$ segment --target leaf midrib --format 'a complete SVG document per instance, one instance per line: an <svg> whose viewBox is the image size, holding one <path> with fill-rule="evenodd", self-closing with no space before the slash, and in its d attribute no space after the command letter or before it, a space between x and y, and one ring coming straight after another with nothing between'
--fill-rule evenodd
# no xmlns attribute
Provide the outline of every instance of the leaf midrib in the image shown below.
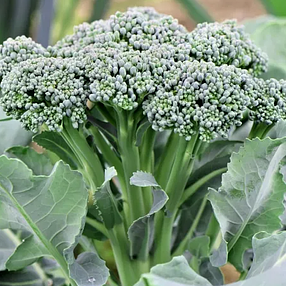
<svg viewBox="0 0 286 286"><path fill-rule="evenodd" d="M0 183L0 187L8 196L17 208L23 217L36 235L43 244L50 254L52 255L62 268L67 279L68 278L69 280L68 270L66 262L62 256L59 252L42 233L37 226L23 208L9 191Z"/></svg>
<svg viewBox="0 0 286 286"><path fill-rule="evenodd" d="M277 149L273 157L272 157L267 169L265 175L258 193L259 194L261 193L261 189L262 189L264 185L266 180L269 176L267 176L268 173L274 163L278 160L278 161L277 165L275 169L277 169L277 166L279 166L279 162L286 156L286 151L285 149L286 143L282 143ZM228 244L228 251L230 251L233 247L237 241L247 225L252 215L256 210L258 199L260 200L261 198L261 196L257 196L253 207L251 210L251 211L236 233ZM279 152L281 148L282 150L283 151Z"/></svg>

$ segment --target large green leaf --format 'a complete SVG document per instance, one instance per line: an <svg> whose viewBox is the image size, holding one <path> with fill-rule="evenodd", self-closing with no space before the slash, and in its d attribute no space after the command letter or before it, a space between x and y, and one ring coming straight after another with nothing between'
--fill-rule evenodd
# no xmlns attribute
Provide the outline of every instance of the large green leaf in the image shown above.
<svg viewBox="0 0 286 286"><path fill-rule="evenodd" d="M77 161L71 149L61 136L56 132L45 131L33 137L33 141L35 142L46 149L53 152L57 155L65 162L70 165L73 169L77 169Z"/></svg>
<svg viewBox="0 0 286 286"><path fill-rule="evenodd" d="M60 161L54 167L52 173L48 176L34 176L31 171L26 165L17 159L10 159L5 156L0 156L0 229L4 229L8 228L28 231L31 235L21 243L10 257L7 263L8 268L15 270L32 263L42 256L47 255L54 257L63 269L67 272L67 263L71 265L74 263L73 250L81 233L86 212L86 208L88 195L82 176L79 172L71 170L69 166Z"/></svg>
<svg viewBox="0 0 286 286"><path fill-rule="evenodd" d="M51 173L53 166L50 161L49 158L42 154L37 153L35 150L29 147L19 146L15 146L6 150L5 152L14 156L22 161L32 170L33 174L38 175L48 175Z"/></svg>
<svg viewBox="0 0 286 286"><path fill-rule="evenodd" d="M156 187L152 189L153 195L153 203L151 208L149 212L144 216L139 218L132 223L128 230L128 236L131 245L130 249L130 253L131 257L135 257L143 260L147 259L148 255L151 245L151 239L154 233L154 214L163 208L166 203L168 199L167 195L160 187L156 181L152 174L141 171L136 171L130 179L130 184L135 185L141 187Z"/></svg>
<svg viewBox="0 0 286 286"><path fill-rule="evenodd" d="M254 255L254 259L247 277L252 277L268 270L275 266L277 264L279 264L279 261L283 261L286 257L286 232L277 233L272 235L265 232L262 232L255 235L252 242Z"/></svg>
<svg viewBox="0 0 286 286"><path fill-rule="evenodd" d="M186 285L193 286L211 286L210 282L209 282L204 278L199 275L189 267L187 260L183 256L179 256L172 259L172 261L168 263L164 264L157 265L151 269L150 273L142 275L140 281L133 286L188 286Z"/></svg>
<svg viewBox="0 0 286 286"><path fill-rule="evenodd" d="M286 188L279 166L285 164L284 158L286 154L286 138L274 140L267 138L263 140L256 139L251 141L247 140L242 148L231 156L231 161L228 165L228 171L222 177L222 185L218 191L211 189L209 198L213 207L215 215L220 225L224 241L228 242L229 260L239 270L243 270L243 255L246 249L251 248L251 238L258 232L263 230L269 232L275 231L281 227L281 223L279 217L283 212L283 198Z"/></svg>

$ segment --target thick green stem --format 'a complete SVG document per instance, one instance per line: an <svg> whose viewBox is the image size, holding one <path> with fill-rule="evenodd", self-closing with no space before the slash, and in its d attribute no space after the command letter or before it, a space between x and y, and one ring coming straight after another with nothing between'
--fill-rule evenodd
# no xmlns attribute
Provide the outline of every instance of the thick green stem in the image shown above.
<svg viewBox="0 0 286 286"><path fill-rule="evenodd" d="M140 148L140 160L141 170L147 172L152 173L153 175L154 165L154 155L153 148L155 140L156 132L150 128L149 128L144 135L143 138ZM152 188L150 187L146 187L141 191L143 192L143 196L145 207L145 211L147 214L150 210L152 206L153 201L152 194Z"/></svg>
<svg viewBox="0 0 286 286"><path fill-rule="evenodd" d="M104 225L96 220L89 217L86 217L86 223L103 233L107 238L108 236L108 232Z"/></svg>
<svg viewBox="0 0 286 286"><path fill-rule="evenodd" d="M201 178L196 182L190 186L184 191L180 204L184 203L187 199L191 196L202 186L211 179L227 171L227 168L225 167L223 168L222 168L215 170L212 172Z"/></svg>
<svg viewBox="0 0 286 286"><path fill-rule="evenodd" d="M117 225L113 228L114 229L108 230L108 236L109 236L115 260L121 283L122 286L132 286L136 283L139 278L138 279L138 274L134 271L134 267L132 267L132 263L129 257L128 252L128 245L125 232L124 231L124 226L121 224Z"/></svg>
<svg viewBox="0 0 286 286"><path fill-rule="evenodd" d="M117 171L121 189L123 194L123 200L126 199L126 186L124 178L124 172L121 161L120 160L112 149L112 147L107 141L99 130L94 126L89 126L89 130L93 136L96 145L102 153L103 154L106 161L110 166L114 166L116 170Z"/></svg>
<svg viewBox="0 0 286 286"><path fill-rule="evenodd" d="M130 179L136 171L140 170L140 162L139 149L135 145L136 122L133 121L132 113L121 110L122 111L118 111L118 138L119 146L124 173L125 180L127 192L128 203L130 212L130 216L126 216L128 220L128 225L138 218L146 214L145 211L143 196L141 188L130 184Z"/></svg>
<svg viewBox="0 0 286 286"><path fill-rule="evenodd" d="M79 169L83 175L93 192L95 191L97 187L100 187L104 180L104 173L102 165L97 155L91 148L88 144L84 136L81 132L76 129L74 129L69 121L65 121L64 127L62 132L60 133L63 138L70 147L80 163Z"/></svg>
<svg viewBox="0 0 286 286"><path fill-rule="evenodd" d="M176 217L177 210L184 190L188 179L192 171L193 161L195 157L194 151L198 150L197 145L199 142L197 134L191 138L191 141L187 141L182 136L179 140L179 143L177 147L176 157L172 168L166 188L166 191L169 197L166 207L167 211L165 217L162 211L157 213L155 216L155 246L156 248L154 256L154 260L155 264L162 263L169 261L171 257L171 243L173 224Z"/></svg>
<svg viewBox="0 0 286 286"><path fill-rule="evenodd" d="M195 230L196 229L202 215L206 205L207 201L207 194L203 199L201 205L193 222L192 225L184 239L181 242L177 248L174 252L174 256L182 255L187 248L189 242L192 237Z"/></svg>
<svg viewBox="0 0 286 286"><path fill-rule="evenodd" d="M179 139L179 136L173 132L170 134L168 141L162 154L160 160L158 164L155 172L155 176L157 181L163 189L165 189L168 181L169 177L177 151Z"/></svg>
<svg viewBox="0 0 286 286"><path fill-rule="evenodd" d="M274 125L275 124L270 124L270 125L263 123L261 123L253 122L252 128L250 132L248 137L249 139L253 139L257 137L257 138L261 139L265 138L268 133Z"/></svg>

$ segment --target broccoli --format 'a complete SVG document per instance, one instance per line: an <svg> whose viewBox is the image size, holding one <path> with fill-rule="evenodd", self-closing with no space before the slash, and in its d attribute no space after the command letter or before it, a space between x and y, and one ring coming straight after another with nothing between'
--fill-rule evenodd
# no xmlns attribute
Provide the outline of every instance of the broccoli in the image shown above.
<svg viewBox="0 0 286 286"><path fill-rule="evenodd" d="M0 83L2 78L10 72L13 67L21 62L25 61L29 59L36 59L34 58L49 56L49 54L45 48L35 42L30 38L23 36L19 36L14 39L10 38L5 41L0 47Z"/></svg>
<svg viewBox="0 0 286 286"><path fill-rule="evenodd" d="M147 100L143 102L143 109L149 120L152 124L153 129L160 131L169 128L173 128L175 132L183 136L188 140L197 132L200 134L199 138L204 141L208 141L219 135L227 138L230 127L236 125L240 126L243 112L249 104L251 95L249 91L252 81L252 79L246 71L233 66L223 65L219 67L212 63L194 61L192 62L186 62L178 67L174 72L174 76L177 75L178 79L176 83L173 83L174 78L165 79L164 84L167 88L158 90L154 96L149 96Z"/></svg>
<svg viewBox="0 0 286 286"><path fill-rule="evenodd" d="M124 220L124 228L129 227L134 221L150 212L153 201L151 189L143 190L140 186L130 185L130 179L137 170L153 172L156 179L169 198L164 210L156 213L154 225L162 224L163 232L154 234L157 245L154 255L156 263L167 261L171 254L163 246L171 241L173 224L186 186L202 144L208 144L217 137L227 137L234 126L241 126L246 112L254 123L249 137L258 136L262 138L277 121L285 117L285 81L265 80L257 77L267 69L267 56L255 46L235 21L199 24L194 31L189 32L171 16L160 14L150 8L134 7L123 13L118 12L107 20L96 21L90 24L84 23L74 28L74 33L46 49L25 36L7 40L0 47L0 87L2 95L0 103L7 114L19 120L25 128L34 132L46 130L42 137L51 135L63 142L58 155L65 160L70 160L83 175L90 192L90 213L99 215L93 208L94 200L93 194L103 185L105 166L115 166L119 179L112 181L112 190L106 195L111 197L110 203L117 205L118 200L113 198L113 193L118 195L122 203L120 210L124 215L118 221ZM154 143L159 136L158 132L165 131L166 137L158 160L154 155ZM119 254L127 255L127 250Z"/></svg>
<svg viewBox="0 0 286 286"><path fill-rule="evenodd" d="M191 53L195 58L214 63L217 65L228 64L245 69L257 76L266 71L267 69L267 55L259 50L251 41L248 35L246 35L242 27L238 27L235 20L228 20L221 23L206 23L198 24L197 28L188 35L188 40L192 45Z"/></svg>

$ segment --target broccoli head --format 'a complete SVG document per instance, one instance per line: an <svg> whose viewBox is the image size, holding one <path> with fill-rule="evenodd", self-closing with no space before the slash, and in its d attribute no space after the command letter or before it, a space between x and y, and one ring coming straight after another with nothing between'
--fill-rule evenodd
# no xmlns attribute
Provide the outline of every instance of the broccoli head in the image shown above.
<svg viewBox="0 0 286 286"><path fill-rule="evenodd" d="M107 20L96 21L90 24L84 23L74 28L74 34L66 37L53 46L45 49L28 38L18 36L15 40L9 39L0 46L0 78L3 97L0 102L7 114L19 119L25 128L35 131L44 123L51 130L61 131L64 117L69 117L75 129L87 119L87 101L99 102L117 109L133 110L142 107L154 129L160 131L170 127L188 139L197 131L203 140L209 140L218 135L226 136L230 127L241 123L242 113L249 104L253 119L255 111L264 107L260 99L261 85L253 77L266 70L267 60L261 51L255 47L239 26L238 28L233 20L220 23L201 24L190 33L171 16L157 13L154 9L135 7L123 13L118 12Z"/></svg>
<svg viewBox="0 0 286 286"><path fill-rule="evenodd" d="M171 127L176 132L190 140L191 136L198 132L201 140L206 141L210 140L219 135L226 137L231 126L236 125L241 125L242 114L250 102L250 97L249 86L251 86L252 78L247 71L232 66L224 65L218 67L214 63L194 61L192 62L186 62L182 65L178 65L176 69L172 68L173 75L176 76L176 84L173 77L165 78L163 87L158 90L154 96L149 96L147 100L143 103L143 109L149 120L152 124L153 129L160 131Z"/></svg>
<svg viewBox="0 0 286 286"><path fill-rule="evenodd" d="M1 89L4 96L0 100L4 111L20 121L26 129L37 132L39 127L44 124L51 130L60 131L63 118L65 116L69 117L72 123L75 128L86 120L85 108L89 93L89 88L86 84L82 70L81 62L68 59L48 58L41 58L29 59L16 65L8 75L4 77L1 85Z"/></svg>

